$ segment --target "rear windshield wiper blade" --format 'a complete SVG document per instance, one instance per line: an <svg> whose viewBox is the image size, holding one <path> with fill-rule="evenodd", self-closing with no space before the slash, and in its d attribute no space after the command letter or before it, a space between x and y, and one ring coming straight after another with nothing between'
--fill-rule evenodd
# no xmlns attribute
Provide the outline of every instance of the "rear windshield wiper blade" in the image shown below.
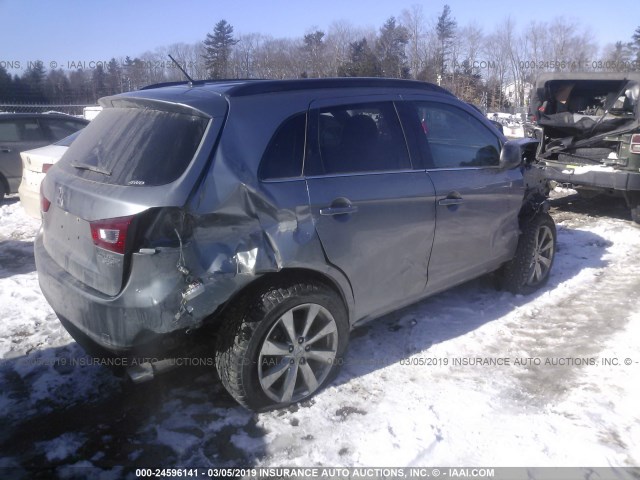
<svg viewBox="0 0 640 480"><path fill-rule="evenodd" d="M83 170L87 170L102 174L107 176L111 176L112 172L101 168L96 166L80 163L71 163L71 166L75 168Z"/></svg>

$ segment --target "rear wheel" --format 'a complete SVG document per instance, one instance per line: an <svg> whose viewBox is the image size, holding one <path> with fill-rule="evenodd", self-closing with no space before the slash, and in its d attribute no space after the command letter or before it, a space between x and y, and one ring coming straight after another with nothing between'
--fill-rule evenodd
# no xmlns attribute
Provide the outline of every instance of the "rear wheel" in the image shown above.
<svg viewBox="0 0 640 480"><path fill-rule="evenodd" d="M502 287L516 294L530 294L545 284L548 280L555 255L556 247L556 230L554 220L546 213L540 213L530 218L523 220L522 231L514 258L504 266L501 273Z"/></svg>
<svg viewBox="0 0 640 480"><path fill-rule="evenodd" d="M4 180L2 177L2 175L0 175L0 200L1 202L4 198L4 197L8 192L8 191L5 186Z"/></svg>
<svg viewBox="0 0 640 480"><path fill-rule="evenodd" d="M237 301L231 308L225 325L221 328L216 351L216 366L222 382L229 393L242 405L252 410L261 411L296 403L310 397L331 381L337 370L347 345L349 328L346 311L339 295L331 288L321 283L303 281L264 288Z"/></svg>

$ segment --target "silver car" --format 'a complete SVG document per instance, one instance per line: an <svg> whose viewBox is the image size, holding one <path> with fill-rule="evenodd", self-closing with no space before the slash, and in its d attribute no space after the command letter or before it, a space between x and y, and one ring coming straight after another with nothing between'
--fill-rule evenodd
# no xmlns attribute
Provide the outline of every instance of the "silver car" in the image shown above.
<svg viewBox="0 0 640 480"><path fill-rule="evenodd" d="M21 152L45 146L57 141L83 128L88 124L87 120L60 113L0 113L0 202L6 194L17 193L22 177L22 161L20 156Z"/></svg>
<svg viewBox="0 0 640 480"><path fill-rule="evenodd" d="M342 361L352 327L488 272L497 271L505 288L518 293L529 293L546 283L554 259L556 228L546 209L546 187L534 163L535 141L508 142L480 113L437 86L419 82L382 79L329 79L321 80L197 82L158 87L101 99L104 110L78 137L42 182L42 229L34 245L41 290L67 329L91 353L112 358L140 360L128 370L135 379L150 378L180 354L186 339L196 337L203 326L216 331L215 364L223 385L238 402L254 411L279 407L306 399L328 384Z"/></svg>

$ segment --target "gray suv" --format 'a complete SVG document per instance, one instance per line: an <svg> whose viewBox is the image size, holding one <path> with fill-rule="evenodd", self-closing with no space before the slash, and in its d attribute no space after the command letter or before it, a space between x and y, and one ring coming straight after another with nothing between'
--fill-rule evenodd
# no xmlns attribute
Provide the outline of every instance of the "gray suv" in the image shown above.
<svg viewBox="0 0 640 480"><path fill-rule="evenodd" d="M211 348L222 384L239 403L255 411L279 407L308 398L329 382L344 356L350 330L359 324L486 273L497 271L505 289L526 294L546 283L555 253L556 226L546 211L546 185L533 161L536 142L508 142L480 113L437 86L419 82L384 79L327 79L319 80L198 82L157 87L101 99L104 110L79 136L42 183L42 227L34 246L41 290L68 331L94 355L144 360L128 370L135 380L150 378L176 356L186 340L214 330Z"/></svg>

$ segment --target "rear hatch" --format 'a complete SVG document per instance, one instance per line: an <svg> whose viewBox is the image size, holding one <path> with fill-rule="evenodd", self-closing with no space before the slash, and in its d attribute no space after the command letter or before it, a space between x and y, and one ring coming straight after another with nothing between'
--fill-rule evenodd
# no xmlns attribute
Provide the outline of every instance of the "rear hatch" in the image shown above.
<svg viewBox="0 0 640 480"><path fill-rule="evenodd" d="M590 170L630 169L636 171L640 160L632 151L632 134L638 132L640 78L629 78L624 74L549 74L540 78L534 95L533 104L536 108L537 123L543 129L538 158L545 160L547 165L560 167L564 170L584 171L584 167Z"/></svg>
<svg viewBox="0 0 640 480"><path fill-rule="evenodd" d="M101 101L105 109L76 139L58 163L50 170L42 184L43 242L47 252L58 265L83 284L108 296L116 296L126 283L131 255L141 247L136 242L142 229L153 223L154 217L183 207L197 184L209 160L226 113L226 101L219 95L209 93L209 103L197 97L199 107L206 106L208 111L181 103L169 103L164 92L149 91L140 93L144 98L125 96L111 97Z"/></svg>

